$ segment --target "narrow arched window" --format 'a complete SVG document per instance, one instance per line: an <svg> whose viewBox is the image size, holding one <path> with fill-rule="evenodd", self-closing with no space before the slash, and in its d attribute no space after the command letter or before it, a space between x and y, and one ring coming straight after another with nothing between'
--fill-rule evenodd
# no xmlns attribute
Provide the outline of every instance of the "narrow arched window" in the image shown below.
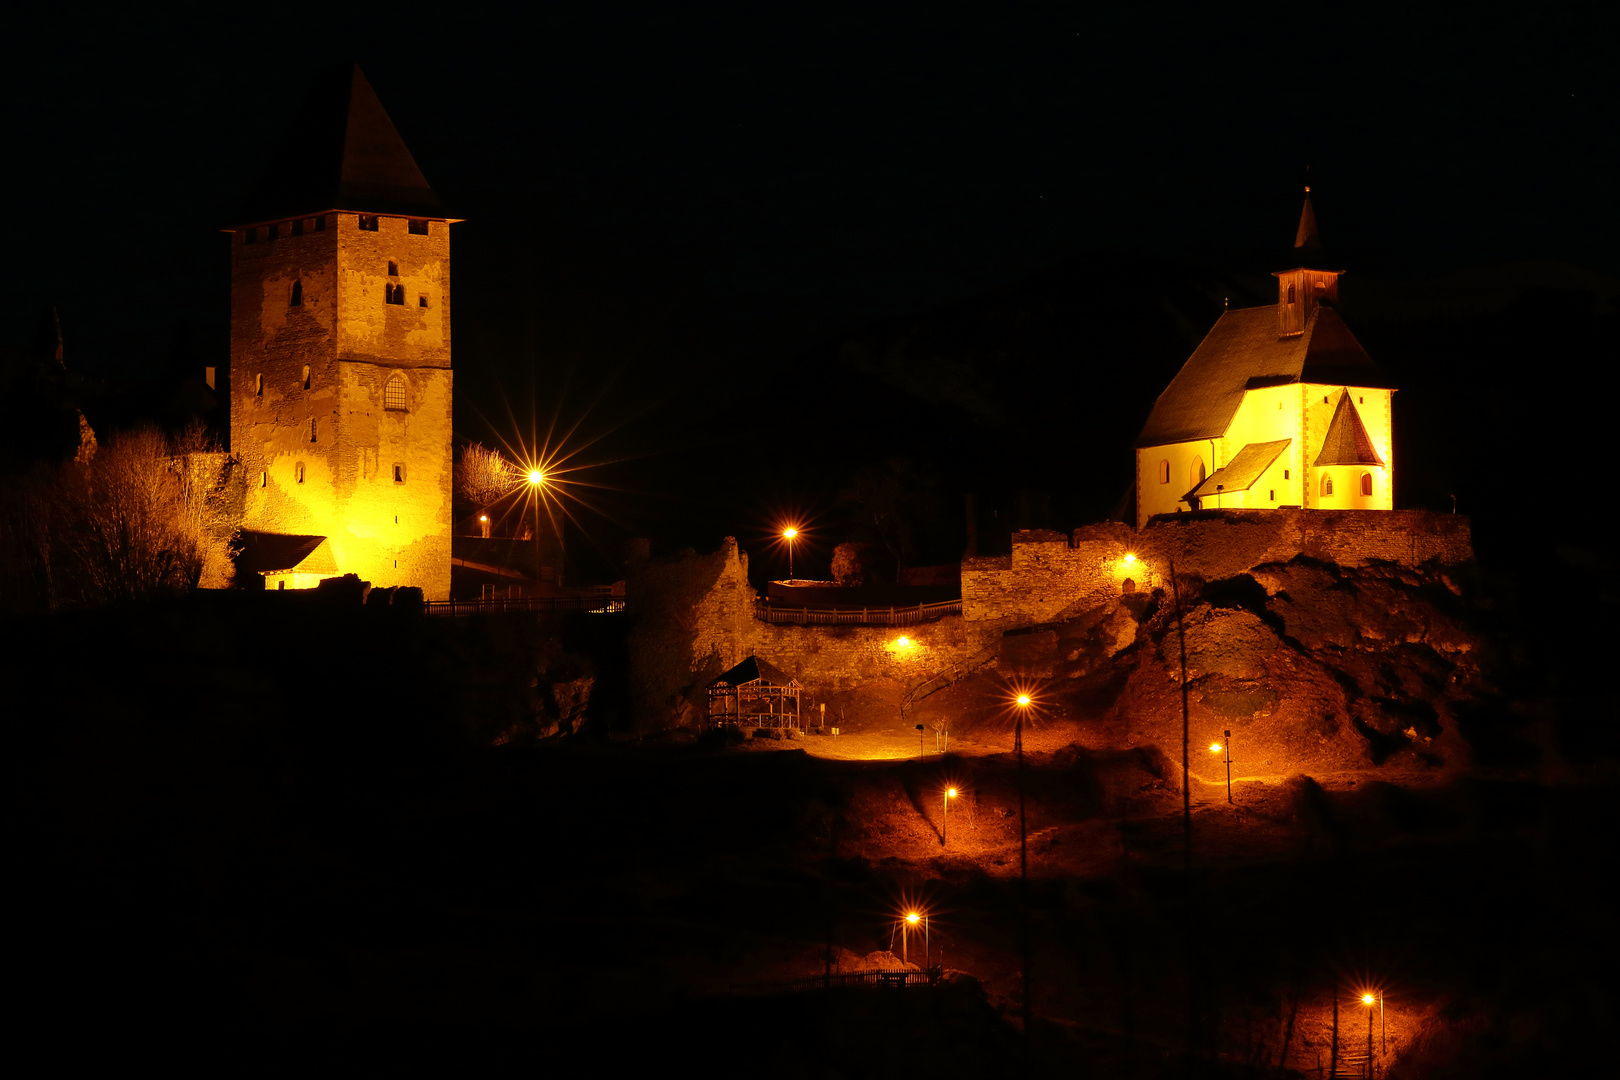
<svg viewBox="0 0 1620 1080"><path fill-rule="evenodd" d="M1324 474L1321 482L1320 489L1322 497L1331 497L1333 494L1333 484L1331 474Z"/></svg>
<svg viewBox="0 0 1620 1080"><path fill-rule="evenodd" d="M292 286L289 302L289 306L297 307L302 305L302 288L301 281L295 281Z"/></svg>
<svg viewBox="0 0 1620 1080"><path fill-rule="evenodd" d="M407 407L406 382L402 375L396 374L390 378L385 386L384 399L385 410L398 411L406 411Z"/></svg>
<svg viewBox="0 0 1620 1080"><path fill-rule="evenodd" d="M304 483L304 465L301 461L295 464L295 483L300 484Z"/></svg>
<svg viewBox="0 0 1620 1080"><path fill-rule="evenodd" d="M302 387L305 391L311 389L311 368L306 364L303 368Z"/></svg>
<svg viewBox="0 0 1620 1080"><path fill-rule="evenodd" d="M1162 484L1169 482L1170 467L1167 459L1161 459L1158 464L1158 482Z"/></svg>
<svg viewBox="0 0 1620 1080"><path fill-rule="evenodd" d="M1196 456L1189 469L1189 487L1196 487L1205 480L1207 475L1204 463L1200 457Z"/></svg>
<svg viewBox="0 0 1620 1080"><path fill-rule="evenodd" d="M314 444L317 440L317 420L313 417L310 422L310 437L309 441Z"/></svg>
<svg viewBox="0 0 1620 1080"><path fill-rule="evenodd" d="M1373 481L1370 472L1363 472L1360 477L1361 496L1365 497L1370 497L1373 493Z"/></svg>

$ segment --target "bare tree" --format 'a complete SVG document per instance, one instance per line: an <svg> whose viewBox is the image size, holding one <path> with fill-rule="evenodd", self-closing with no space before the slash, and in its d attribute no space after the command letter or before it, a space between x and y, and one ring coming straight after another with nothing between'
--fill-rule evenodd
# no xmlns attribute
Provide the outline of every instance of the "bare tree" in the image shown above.
<svg viewBox="0 0 1620 1080"><path fill-rule="evenodd" d="M455 468L455 479L458 492L482 510L510 492L518 482L517 468L495 450L488 449L475 442L465 448Z"/></svg>

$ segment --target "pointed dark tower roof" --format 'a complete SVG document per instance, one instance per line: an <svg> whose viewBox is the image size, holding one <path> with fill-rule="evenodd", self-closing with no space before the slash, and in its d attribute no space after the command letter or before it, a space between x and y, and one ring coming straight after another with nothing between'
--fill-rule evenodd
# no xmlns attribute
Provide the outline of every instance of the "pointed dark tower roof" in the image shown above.
<svg viewBox="0 0 1620 1080"><path fill-rule="evenodd" d="M1347 389L1342 389L1340 398L1319 453L1313 463L1313 467L1352 464L1384 465L1376 453L1363 423Z"/></svg>
<svg viewBox="0 0 1620 1080"><path fill-rule="evenodd" d="M1310 196L1310 186L1306 184L1304 190L1304 199L1302 213L1293 246L1296 250L1303 249L1314 251L1320 251L1322 244L1317 228Z"/></svg>
<svg viewBox="0 0 1620 1080"><path fill-rule="evenodd" d="M357 63L324 70L292 121L291 126L235 221L246 224L338 210L452 220L428 183Z"/></svg>

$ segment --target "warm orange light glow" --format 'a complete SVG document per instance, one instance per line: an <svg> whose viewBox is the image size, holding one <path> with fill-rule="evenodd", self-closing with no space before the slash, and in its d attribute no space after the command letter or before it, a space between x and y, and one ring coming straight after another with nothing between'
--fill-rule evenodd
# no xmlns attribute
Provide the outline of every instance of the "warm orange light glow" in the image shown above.
<svg viewBox="0 0 1620 1080"><path fill-rule="evenodd" d="M545 479L544 473L539 469L529 471L528 478L528 482L533 485L539 485L543 483Z"/></svg>
<svg viewBox="0 0 1620 1080"><path fill-rule="evenodd" d="M901 636L896 643L903 648L909 647L911 644L909 637Z"/></svg>
<svg viewBox="0 0 1620 1080"><path fill-rule="evenodd" d="M1031 703L1032 700L1029 694L1019 694L1015 702L1021 707L1028 707Z"/></svg>
<svg viewBox="0 0 1620 1080"><path fill-rule="evenodd" d="M1372 1005L1376 1000L1375 995L1368 993L1364 993L1361 998L1362 1002L1367 1005Z"/></svg>
<svg viewBox="0 0 1620 1080"><path fill-rule="evenodd" d="M915 924L919 922L921 917L916 911L906 913L905 919L908 923Z"/></svg>
<svg viewBox="0 0 1620 1080"><path fill-rule="evenodd" d="M1132 553L1125 553L1123 561L1128 565L1133 564L1136 560L1136 556Z"/></svg>
<svg viewBox="0 0 1620 1080"><path fill-rule="evenodd" d="M486 522L489 520L487 515L480 514L479 519L482 522Z"/></svg>
<svg viewBox="0 0 1620 1080"><path fill-rule="evenodd" d="M1221 744L1217 743L1212 743L1209 748L1211 752L1219 753L1222 749Z"/></svg>
<svg viewBox="0 0 1620 1080"><path fill-rule="evenodd" d="M946 790L946 794L947 798L954 798L958 794L957 789L953 787Z"/></svg>
<svg viewBox="0 0 1620 1080"><path fill-rule="evenodd" d="M791 527L784 530L783 535L784 538L790 541L794 539L798 535L798 531L794 528Z"/></svg>

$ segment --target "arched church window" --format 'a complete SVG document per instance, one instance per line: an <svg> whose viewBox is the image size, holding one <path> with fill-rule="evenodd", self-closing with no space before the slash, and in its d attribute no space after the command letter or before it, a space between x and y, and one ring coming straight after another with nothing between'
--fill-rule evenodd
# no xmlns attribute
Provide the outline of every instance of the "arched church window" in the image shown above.
<svg viewBox="0 0 1620 1080"><path fill-rule="evenodd" d="M1324 498L1333 496L1333 484L1331 474L1324 474L1320 486L1321 494Z"/></svg>
<svg viewBox="0 0 1620 1080"><path fill-rule="evenodd" d="M1370 497L1373 493L1373 481L1370 472L1362 472L1360 478L1361 495L1365 497Z"/></svg>
<svg viewBox="0 0 1620 1080"><path fill-rule="evenodd" d="M1203 482L1207 477L1206 469L1201 457L1196 457L1189 468L1189 487L1195 487Z"/></svg>
<svg viewBox="0 0 1620 1080"><path fill-rule="evenodd" d="M301 281L295 281L292 286L289 302L289 306L297 307L302 305L302 288Z"/></svg>
<svg viewBox="0 0 1620 1080"><path fill-rule="evenodd" d="M407 407L406 386L405 379L400 374L394 374L385 385L384 404L386 410L397 411L405 411Z"/></svg>
<svg viewBox="0 0 1620 1080"><path fill-rule="evenodd" d="M1158 483L1168 483L1170 478L1169 473L1170 471L1168 459L1161 459L1158 464Z"/></svg>

